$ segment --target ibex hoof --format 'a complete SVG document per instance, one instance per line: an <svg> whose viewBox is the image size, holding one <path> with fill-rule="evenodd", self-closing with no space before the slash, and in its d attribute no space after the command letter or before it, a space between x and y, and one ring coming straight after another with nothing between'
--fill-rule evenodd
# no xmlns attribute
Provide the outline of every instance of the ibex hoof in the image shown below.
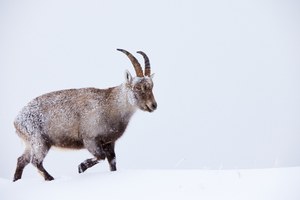
<svg viewBox="0 0 300 200"><path fill-rule="evenodd" d="M49 176L45 177L46 182L47 181L51 181L55 179L51 176Z"/></svg>
<svg viewBox="0 0 300 200"><path fill-rule="evenodd" d="M15 182L21 178L15 178L14 177L13 182Z"/></svg>
<svg viewBox="0 0 300 200"><path fill-rule="evenodd" d="M78 167L78 172L80 173L84 173L82 172L86 171L87 167L86 168L85 164L81 163Z"/></svg>

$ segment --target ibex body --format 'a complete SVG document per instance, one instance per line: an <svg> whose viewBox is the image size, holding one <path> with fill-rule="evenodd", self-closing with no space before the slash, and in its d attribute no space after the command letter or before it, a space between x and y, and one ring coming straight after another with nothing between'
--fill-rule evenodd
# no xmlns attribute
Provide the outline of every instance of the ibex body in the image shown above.
<svg viewBox="0 0 300 200"><path fill-rule="evenodd" d="M137 77L132 77L130 73L126 71L124 83L118 86L106 89L86 88L65 90L48 93L36 98L21 110L14 123L18 135L24 140L26 147L24 153L18 158L17 167L14 176L14 181L20 179L22 175L24 167L31 162L39 170L46 180L53 180L53 177L43 168L43 161L52 145L53 146L65 148L78 149L86 148L94 157L86 160L79 165L78 169L80 173L96 164L101 160L107 158L111 171L116 171L115 151L114 150L115 142L124 132L133 114L138 109L150 112L154 111L157 105L152 92L153 85L152 78L150 74L150 66L148 57L142 52L137 52L143 55L145 62L145 76L141 67L135 57L125 50L118 49L127 55L131 61L136 71Z"/></svg>

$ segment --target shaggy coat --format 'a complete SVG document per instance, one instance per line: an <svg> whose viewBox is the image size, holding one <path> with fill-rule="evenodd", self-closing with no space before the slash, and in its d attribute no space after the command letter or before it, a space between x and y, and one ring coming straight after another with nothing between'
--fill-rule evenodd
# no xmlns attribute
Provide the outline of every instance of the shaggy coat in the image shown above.
<svg viewBox="0 0 300 200"><path fill-rule="evenodd" d="M52 146L73 149L87 149L94 157L86 160L78 166L79 174L96 164L101 160L107 158L111 171L116 171L116 163L114 147L116 140L122 136L132 116L137 109L150 112L158 108L152 92L153 84L152 80L153 76L148 71L146 76L142 76L138 70L142 70L137 61L130 53L122 49L118 49L128 56L135 68L136 72L139 76L133 78L127 70L125 76L125 82L118 86L106 89L89 88L73 89L57 91L45 94L34 99L23 108L14 121L14 126L19 137L22 138L26 145L24 153L18 159L17 166L14 177L14 181L21 178L24 167L31 162L41 173L46 180L53 180L53 177L43 168L43 161L49 150ZM145 62L148 70L150 67L148 57L140 52L144 56Z"/></svg>

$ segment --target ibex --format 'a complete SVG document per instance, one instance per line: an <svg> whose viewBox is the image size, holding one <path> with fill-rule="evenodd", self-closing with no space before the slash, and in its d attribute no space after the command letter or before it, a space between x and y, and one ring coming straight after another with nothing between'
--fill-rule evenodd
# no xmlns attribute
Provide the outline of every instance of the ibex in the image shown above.
<svg viewBox="0 0 300 200"><path fill-rule="evenodd" d="M151 75L149 59L146 54L141 51L136 52L143 56L145 63L145 69L144 73L138 61L132 54L125 50L121 49L117 49L127 55L133 65L137 76L133 78L128 70L125 74L125 82L118 86L106 89L87 88L63 90L45 94L34 99L25 106L17 116L14 123L18 136L24 141L26 146L24 152L18 159L13 181L21 179L25 166L31 162L35 166L45 179L49 181L55 179L43 168L43 161L49 150L52 146L64 148L77 149L86 148L94 157L86 160L77 167L80 174L100 161L107 158L111 171L116 171L116 161L114 148L116 140L122 136L132 116L137 109L150 112L155 110L157 106L152 90L153 86L153 74Z"/></svg>

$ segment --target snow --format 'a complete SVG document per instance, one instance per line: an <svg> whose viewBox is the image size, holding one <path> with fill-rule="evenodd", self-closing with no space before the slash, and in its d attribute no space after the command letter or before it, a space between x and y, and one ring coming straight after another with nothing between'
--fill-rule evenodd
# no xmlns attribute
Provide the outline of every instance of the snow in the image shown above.
<svg viewBox="0 0 300 200"><path fill-rule="evenodd" d="M13 183L11 180L0 178L0 200L29 199L41 199L45 200L50 199L68 199L77 200L96 198L108 200L113 199L170 199L174 200L179 199L194 199L217 200L215 199L245 200L249 199L254 200L293 200L300 199L300 193L299 189L300 181L300 167L294 167L290 168L249 169L241 170L138 170L122 170L115 172L87 172L83 174L73 175L66 177L59 177L55 180L50 182L46 182L40 178L25 178Z"/></svg>
<svg viewBox="0 0 300 200"><path fill-rule="evenodd" d="M0 177L7 179L11 177L16 166L17 160L24 150L24 146L15 133L13 122L20 109L33 98L45 93L64 89L89 87L106 88L118 85L124 81L123 73L127 68L134 76L134 70L128 58L115 48L123 48L135 55L144 67L143 58L135 51L142 50L150 57L151 71L155 73L154 84L154 94L158 104L158 109L150 114L138 111L133 117L126 132L116 145L118 169L164 169L175 168L188 169L207 168L211 169L262 168L300 166L300 78L300 55L300 1L264 1L258 0L246 1L234 0L229 2L220 0L214 1L163 1L159 0L145 1L134 0L120 1L101 1L97 0L81 1L60 0L32 1L0 1L0 91L1 95L0 106L0 152L1 164ZM77 170L76 166L91 155L84 151L63 153L50 150L46 158L45 168L53 175L68 172L72 169ZM25 176L33 177L36 173L36 168L25 168Z"/></svg>

